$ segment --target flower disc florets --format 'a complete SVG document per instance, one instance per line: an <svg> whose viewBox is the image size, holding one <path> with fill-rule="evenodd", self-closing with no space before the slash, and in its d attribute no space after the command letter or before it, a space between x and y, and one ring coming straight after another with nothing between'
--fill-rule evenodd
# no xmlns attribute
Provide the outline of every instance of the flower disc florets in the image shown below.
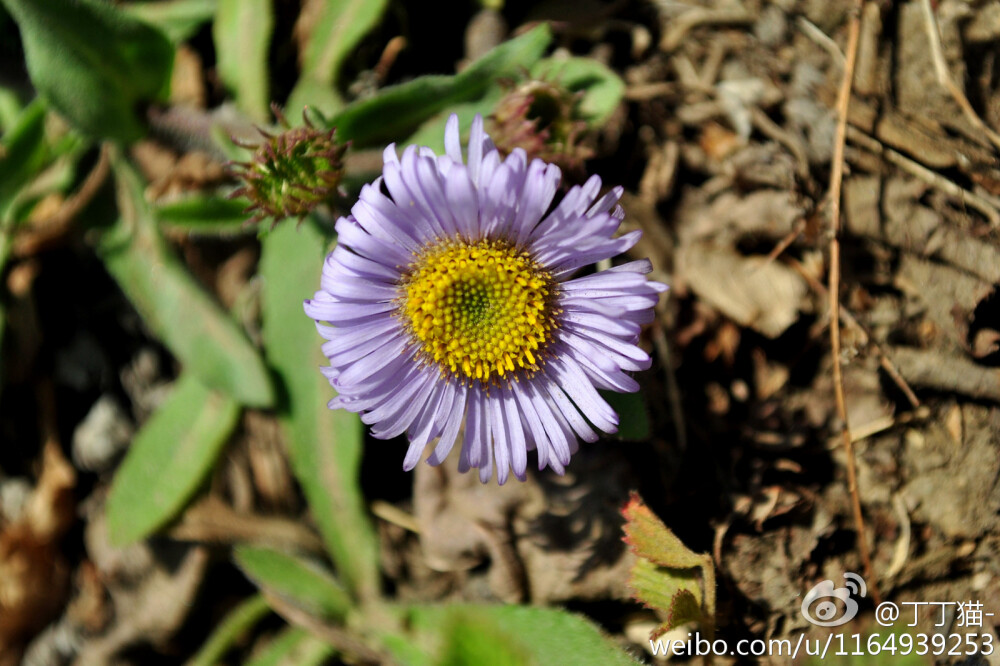
<svg viewBox="0 0 1000 666"><path fill-rule="evenodd" d="M410 146L399 156L391 144L384 153L383 177L362 189L350 215L337 220L338 247L327 256L320 290L305 305L306 314L316 320L330 365L322 370L339 394L328 405L358 413L376 438L387 439L406 433L411 442L402 466L412 469L436 439L427 462L439 465L460 440L459 470L479 468L481 481L489 480L495 463L500 484L511 474L525 479L528 450L537 450L538 464L562 474L580 440L596 441L597 431L616 433L619 418L597 390L636 391L639 384L628 373L648 368L652 359L637 346L641 325L653 319L653 307L666 286L644 278L652 268L647 260L634 261L583 277L574 276L580 269L628 250L640 238L637 231L615 236L624 213L617 205L621 187L599 196L601 181L596 176L569 190L553 205L561 180L560 168L537 159L529 162L523 149L515 148L505 159L484 132L481 116L473 120L466 158L460 142L457 116L451 116L445 132L445 155Z"/></svg>
<svg viewBox="0 0 1000 666"><path fill-rule="evenodd" d="M552 276L526 254L503 241L482 240L477 242L445 241L426 249L402 279L403 293L399 310L408 329L421 346L420 356L439 365L444 372L463 381L493 382L506 377L530 377L538 368L539 358L551 340L556 325L555 284Z"/></svg>
<svg viewBox="0 0 1000 666"><path fill-rule="evenodd" d="M264 140L260 145L238 144L255 150L250 162L233 163L234 174L245 184L232 193L231 197L244 196L252 202L245 212L253 214L249 223L255 223L270 217L274 224L285 218L294 217L302 218L322 204L331 202L336 196L344 172L343 158L348 146L335 142L336 129L324 130L316 128L304 113L304 127L289 128L285 119L275 107L274 112L286 130L276 135L259 130Z"/></svg>

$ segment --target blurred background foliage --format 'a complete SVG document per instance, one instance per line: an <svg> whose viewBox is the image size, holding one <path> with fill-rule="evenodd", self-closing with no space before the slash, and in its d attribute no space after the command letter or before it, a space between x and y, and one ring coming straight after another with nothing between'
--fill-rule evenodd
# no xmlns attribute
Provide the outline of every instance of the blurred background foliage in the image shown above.
<svg viewBox="0 0 1000 666"><path fill-rule="evenodd" d="M335 241L332 222L348 209L358 186L378 175L380 151L388 142L424 144L441 151L445 119L456 112L466 129L474 114L490 116L500 100L531 79L562 87L570 107L562 110L578 135L602 124L620 103L624 83L607 67L586 57L550 56L553 32L542 22L454 69L462 54L458 35L476 5L434 7L377 0L306 1L300 14L280 0L177 0L111 3L100 0L0 0L0 271L35 266L42 251L70 245L89 267L86 274L46 259L46 273L71 308L81 290L108 289L107 278L91 279L97 261L141 318L122 331L113 320L99 325L111 347L137 334L154 342L175 376L123 441L128 447L120 466L98 461L91 469L108 471L110 486L103 508L110 542L118 547L154 537L176 521L209 481L225 447L252 412L276 416L290 463L324 551L237 542L231 557L260 593L231 603L190 663L217 663L273 612L290 622L254 653L253 664L398 661L402 663L633 663L585 617L556 609L495 605L463 606L408 604L392 599L379 572L378 540L359 481L363 429L356 415L325 409L333 392L320 373L320 340L300 304L318 288L323 257ZM258 127L276 135L309 125L318 133L336 127L335 141L350 144L340 188L316 198L302 219L248 226L248 201L235 176L217 166L230 159L251 170L263 159L253 146L268 142ZM5 409L45 410L45 391L30 358L35 341L26 341L16 301L6 280L0 303L0 335L11 329L0 373ZM240 291L225 296L210 288L187 239L218 246L253 247L260 253ZM145 158L155 141L203 158L193 173L151 183ZM0 652L12 656L37 627L38 617L26 603L2 610L29 618L0 637ZM19 470L38 433L5 432L0 468ZM388 21L403 42L366 39ZM58 533L27 530L35 544L58 544ZM285 127L271 113L274 100L284 109ZM641 413L632 422L643 423L641 402L618 405ZM58 316L38 324L46 331L61 324ZM209 70L210 87L190 84ZM93 454L116 462L117 450ZM385 465L400 465L391 452Z"/></svg>

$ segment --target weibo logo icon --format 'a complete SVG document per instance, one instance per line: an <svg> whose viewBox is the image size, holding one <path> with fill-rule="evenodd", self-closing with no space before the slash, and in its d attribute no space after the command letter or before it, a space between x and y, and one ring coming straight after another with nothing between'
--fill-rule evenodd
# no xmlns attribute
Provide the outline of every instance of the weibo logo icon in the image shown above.
<svg viewBox="0 0 1000 666"><path fill-rule="evenodd" d="M860 575L850 572L844 574L845 587L835 588L832 580L824 580L812 588L805 596L801 605L801 613L807 621L817 626L830 627L840 626L848 622L856 616L859 610L857 601L855 597L862 598L866 596L867 588L864 580ZM838 610L842 611L838 616Z"/></svg>

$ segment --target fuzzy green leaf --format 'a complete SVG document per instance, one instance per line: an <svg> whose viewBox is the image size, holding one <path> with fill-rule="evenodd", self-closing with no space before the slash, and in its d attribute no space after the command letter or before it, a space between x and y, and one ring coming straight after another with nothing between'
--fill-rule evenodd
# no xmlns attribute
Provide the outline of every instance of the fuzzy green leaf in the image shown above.
<svg viewBox="0 0 1000 666"><path fill-rule="evenodd" d="M278 595L315 616L330 620L342 620L352 606L350 596L331 574L316 563L268 548L243 545L235 549L234 558L243 572L265 592Z"/></svg>
<svg viewBox="0 0 1000 666"><path fill-rule="evenodd" d="M271 0L218 0L218 10L213 26L213 31L219 75L225 85L233 91L238 107L258 122L265 123L270 120L268 56L274 21Z"/></svg>
<svg viewBox="0 0 1000 666"><path fill-rule="evenodd" d="M630 571L629 586L634 598L649 607L663 612L668 619L653 632L652 638L689 621L697 620L710 636L714 631L715 603L715 586L714 565L711 556L697 554L687 548L642 501L638 495L634 493L622 512L626 522L624 526L625 540L637 558Z"/></svg>
<svg viewBox="0 0 1000 666"><path fill-rule="evenodd" d="M444 154L444 135L448 119L453 113L459 117L459 127L465 130L470 127L475 115L487 116L492 113L496 105L502 97L503 92L498 86L488 92L483 98L475 101L453 106L431 118L421 125L419 129L407 139L404 145L428 146L438 154Z"/></svg>
<svg viewBox="0 0 1000 666"><path fill-rule="evenodd" d="M651 608L669 612L675 595L682 590L688 590L700 600L701 593L699 583L695 569L665 569L645 559L639 558L631 569L629 580L629 587L633 592L636 599Z"/></svg>
<svg viewBox="0 0 1000 666"><path fill-rule="evenodd" d="M598 127L606 120L622 101L626 85L616 73L601 63L591 58L580 57L550 58L539 61L531 70L532 77L553 82L570 91L583 93L577 108L577 115L592 127Z"/></svg>
<svg viewBox="0 0 1000 666"><path fill-rule="evenodd" d="M688 623L702 620L702 614L700 606L700 602L691 589L681 589L674 594L669 605L668 618L667 623L672 627L680 626Z"/></svg>
<svg viewBox="0 0 1000 666"><path fill-rule="evenodd" d="M207 476L238 420L239 406L225 395L207 388L192 374L186 372L177 382L169 397L140 429L115 476L106 506L109 531L112 541L119 544L129 543L149 535L173 518L186 504Z"/></svg>
<svg viewBox="0 0 1000 666"><path fill-rule="evenodd" d="M230 199L200 195L194 195L167 203L157 204L155 208L155 214L160 225L171 230L199 235L234 235L254 232L254 228L247 225L248 215L245 210L249 203L246 199Z"/></svg>
<svg viewBox="0 0 1000 666"><path fill-rule="evenodd" d="M146 133L141 110L143 105L166 98L173 58L173 47L164 35L153 27L99 0L1 0L20 28L29 74L34 85L67 120L82 132L94 138L106 138L124 142L134 141Z"/></svg>
<svg viewBox="0 0 1000 666"><path fill-rule="evenodd" d="M387 87L372 97L353 103L329 120L329 125L338 127L338 138L344 141L351 140L356 147L384 144L406 138L422 123L455 105L476 101L486 95L500 78L517 76L537 62L551 41L551 30L544 24L497 47L456 75L428 75L394 86Z"/></svg>
<svg viewBox="0 0 1000 666"><path fill-rule="evenodd" d="M240 640L261 620L270 613L270 608L263 596L258 594L246 600L233 609L214 630L198 652L187 662L186 666L212 666L219 663L236 642Z"/></svg>
<svg viewBox="0 0 1000 666"><path fill-rule="evenodd" d="M137 173L121 158L112 160L117 184L119 220L99 237L97 249L107 268L152 331L184 364L185 370L195 375L206 385L226 393L242 404L253 406L269 406L274 399L270 378L261 358L234 320L199 286L169 248L160 234L151 210L144 199L142 183Z"/></svg>
<svg viewBox="0 0 1000 666"><path fill-rule="evenodd" d="M46 161L48 152L45 141L44 122L47 108L41 99L37 99L22 111L14 125L0 139L0 218L8 206L15 193L36 174Z"/></svg>
<svg viewBox="0 0 1000 666"><path fill-rule="evenodd" d="M335 88L342 63L367 33L378 24L388 4L387 0L332 0L320 4L318 15L312 23L310 33L302 51L302 70L300 79L288 100L288 108L296 116L304 105L314 106L325 113L332 113L342 105Z"/></svg>
<svg viewBox="0 0 1000 666"><path fill-rule="evenodd" d="M196 33L202 25L210 21L216 14L217 0L151 0L139 2L131 2L120 5L123 11L158 28L175 44L185 41Z"/></svg>
<svg viewBox="0 0 1000 666"><path fill-rule="evenodd" d="M407 640L387 636L386 645L400 663L433 665L456 666L473 663L524 665L573 664L577 666L634 666L638 663L617 647L592 623L581 616L559 609L506 605L451 604L439 606L420 606L409 609L405 622L413 633Z"/></svg>
<svg viewBox="0 0 1000 666"><path fill-rule="evenodd" d="M379 583L377 539L366 509L360 487L359 474L363 436L359 417L343 410L330 411L325 406L335 393L318 368L328 363L321 350L322 340L313 323L303 312L303 300L311 297L319 287L323 261L329 243L311 218L298 227L290 223L282 225L263 239L260 273L263 280L262 330L267 356L282 381L285 395L279 416L285 430L293 470L302 487L311 510L340 578L361 598L376 597Z"/></svg>
<svg viewBox="0 0 1000 666"><path fill-rule="evenodd" d="M334 654L333 648L323 641L313 636L304 630L296 627L288 627L282 631L265 646L256 652L248 661L244 662L244 666L319 666L327 663Z"/></svg>
<svg viewBox="0 0 1000 666"><path fill-rule="evenodd" d="M679 569L700 567L704 561L702 556L688 549L641 500L638 495L634 494L622 512L627 522L624 527L626 541L638 556L664 567Z"/></svg>

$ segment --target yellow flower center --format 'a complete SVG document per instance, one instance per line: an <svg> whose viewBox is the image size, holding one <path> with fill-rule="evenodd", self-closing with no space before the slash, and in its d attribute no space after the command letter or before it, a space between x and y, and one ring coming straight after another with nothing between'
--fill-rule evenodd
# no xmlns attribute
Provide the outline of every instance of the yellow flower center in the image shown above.
<svg viewBox="0 0 1000 666"><path fill-rule="evenodd" d="M526 254L501 241L482 240L478 242L446 241L432 246L419 255L404 278L399 313L409 331L420 344L423 357L438 364L442 370L460 378L490 382L514 373L515 378L538 370L540 359L555 330L555 283L551 276Z"/></svg>

